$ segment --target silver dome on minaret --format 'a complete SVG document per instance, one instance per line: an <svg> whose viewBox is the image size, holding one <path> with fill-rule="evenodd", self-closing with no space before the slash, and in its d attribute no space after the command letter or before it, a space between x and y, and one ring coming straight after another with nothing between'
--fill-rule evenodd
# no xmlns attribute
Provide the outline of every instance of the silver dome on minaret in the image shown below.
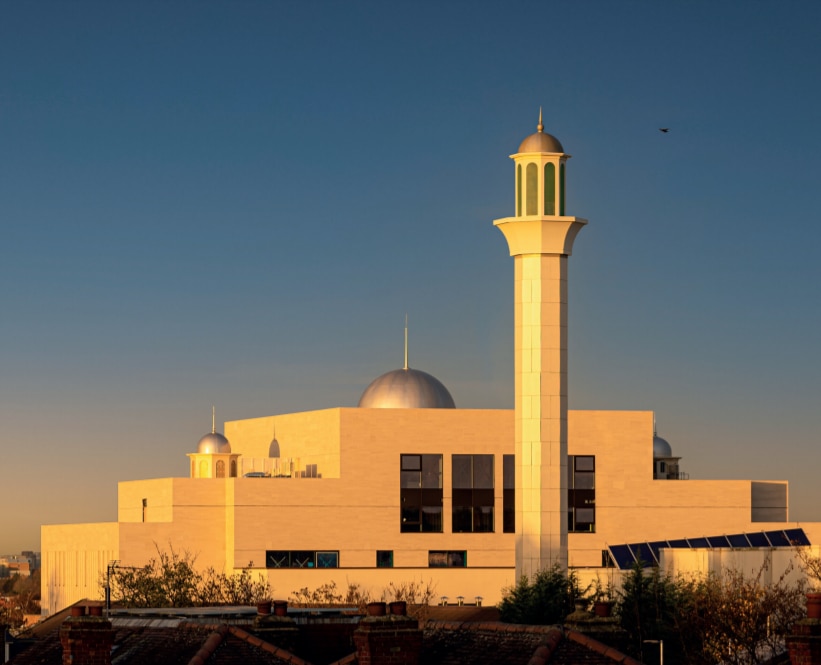
<svg viewBox="0 0 821 665"><path fill-rule="evenodd" d="M227 453L231 453L230 443L224 435L215 431L215 410L212 406L212 431L201 438L198 444L197 452L203 454Z"/></svg>
<svg viewBox="0 0 821 665"><path fill-rule="evenodd" d="M361 396L358 405L362 408L455 408L455 403L448 389L435 377L421 370L411 369L408 365L408 334L406 317L405 334L405 360L404 367L383 374L370 383Z"/></svg>
<svg viewBox="0 0 821 665"><path fill-rule="evenodd" d="M549 133L545 133L542 118L542 109L540 108L537 132L528 136L519 146L518 153L564 153L563 146L557 138Z"/></svg>

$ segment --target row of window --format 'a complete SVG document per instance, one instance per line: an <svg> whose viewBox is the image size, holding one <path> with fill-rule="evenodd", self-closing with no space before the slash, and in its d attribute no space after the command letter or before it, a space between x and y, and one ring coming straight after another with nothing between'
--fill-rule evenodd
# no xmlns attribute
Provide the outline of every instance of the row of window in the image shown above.
<svg viewBox="0 0 821 665"><path fill-rule="evenodd" d="M401 504L400 527L401 532L443 532L443 456L436 454L402 454L400 458L400 500ZM494 532L495 507L494 486L494 455L452 455L452 530L456 533ZM503 532L515 532L514 456L506 454L503 458Z"/></svg>
<svg viewBox="0 0 821 665"><path fill-rule="evenodd" d="M339 551L299 551L267 550L266 555L266 568L339 568ZM428 552L428 567L467 567L467 551L445 551L437 550ZM376 568L393 568L393 550L377 550L376 555Z"/></svg>
<svg viewBox="0 0 821 665"><path fill-rule="evenodd" d="M401 505L400 530L405 533L422 532L443 533L443 456L438 454L401 454L400 459L400 499ZM494 455L452 455L452 532L457 533L494 533L495 506L494 485ZM595 532L595 456L568 456L568 532ZM503 455L503 503L502 529L504 533L515 533L515 471L513 455Z"/></svg>

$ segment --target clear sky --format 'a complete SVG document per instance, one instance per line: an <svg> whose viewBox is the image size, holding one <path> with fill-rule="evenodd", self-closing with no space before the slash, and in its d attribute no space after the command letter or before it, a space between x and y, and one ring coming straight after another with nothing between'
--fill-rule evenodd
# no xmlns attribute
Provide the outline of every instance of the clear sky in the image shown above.
<svg viewBox="0 0 821 665"><path fill-rule="evenodd" d="M116 484L119 480L188 475L187 457L210 426L212 403L220 421L354 404L373 377L402 365L404 315L410 317L410 364L442 379L459 407L513 407L513 262L492 219L513 215L513 154L544 106L545 126L569 151L567 213L589 218L570 259L570 408L655 410L660 430L693 478L789 479L792 518L821 521L821 353L821 218L821 2L802 2L530 2L8 1L0 2L0 497L0 553L39 547L39 524L116 520Z"/></svg>

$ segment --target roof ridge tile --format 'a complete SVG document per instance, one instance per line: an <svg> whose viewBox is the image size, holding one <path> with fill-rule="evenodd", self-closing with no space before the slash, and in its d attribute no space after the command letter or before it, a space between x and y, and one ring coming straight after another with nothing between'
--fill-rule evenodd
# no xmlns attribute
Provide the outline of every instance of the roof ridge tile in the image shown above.
<svg viewBox="0 0 821 665"><path fill-rule="evenodd" d="M228 625L222 624L209 634L198 651L189 662L188 665L205 665L207 661L220 645L228 631Z"/></svg>
<svg viewBox="0 0 821 665"><path fill-rule="evenodd" d="M230 626L228 629L232 635L262 650L272 654L285 661L294 665L312 665L311 663L284 649L263 640L249 632L235 626Z"/></svg>

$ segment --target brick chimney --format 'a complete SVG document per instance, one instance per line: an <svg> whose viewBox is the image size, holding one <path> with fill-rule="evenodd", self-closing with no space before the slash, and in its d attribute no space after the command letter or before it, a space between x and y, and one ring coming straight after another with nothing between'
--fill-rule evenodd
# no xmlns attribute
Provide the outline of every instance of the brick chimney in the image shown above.
<svg viewBox="0 0 821 665"><path fill-rule="evenodd" d="M821 664L821 619L804 618L793 625L792 632L786 639L791 665L816 665Z"/></svg>
<svg viewBox="0 0 821 665"><path fill-rule="evenodd" d="M373 603L368 606L369 614L361 620L354 634L358 665L419 665L422 640L422 633L416 620L407 616L405 602L390 603L391 614L386 614L385 603Z"/></svg>
<svg viewBox="0 0 821 665"><path fill-rule="evenodd" d="M110 621L102 617L98 607L94 609L93 614L86 614L84 606L72 606L71 615L62 623L59 633L63 650L62 659L62 665L111 665L111 650L114 638L114 632Z"/></svg>

